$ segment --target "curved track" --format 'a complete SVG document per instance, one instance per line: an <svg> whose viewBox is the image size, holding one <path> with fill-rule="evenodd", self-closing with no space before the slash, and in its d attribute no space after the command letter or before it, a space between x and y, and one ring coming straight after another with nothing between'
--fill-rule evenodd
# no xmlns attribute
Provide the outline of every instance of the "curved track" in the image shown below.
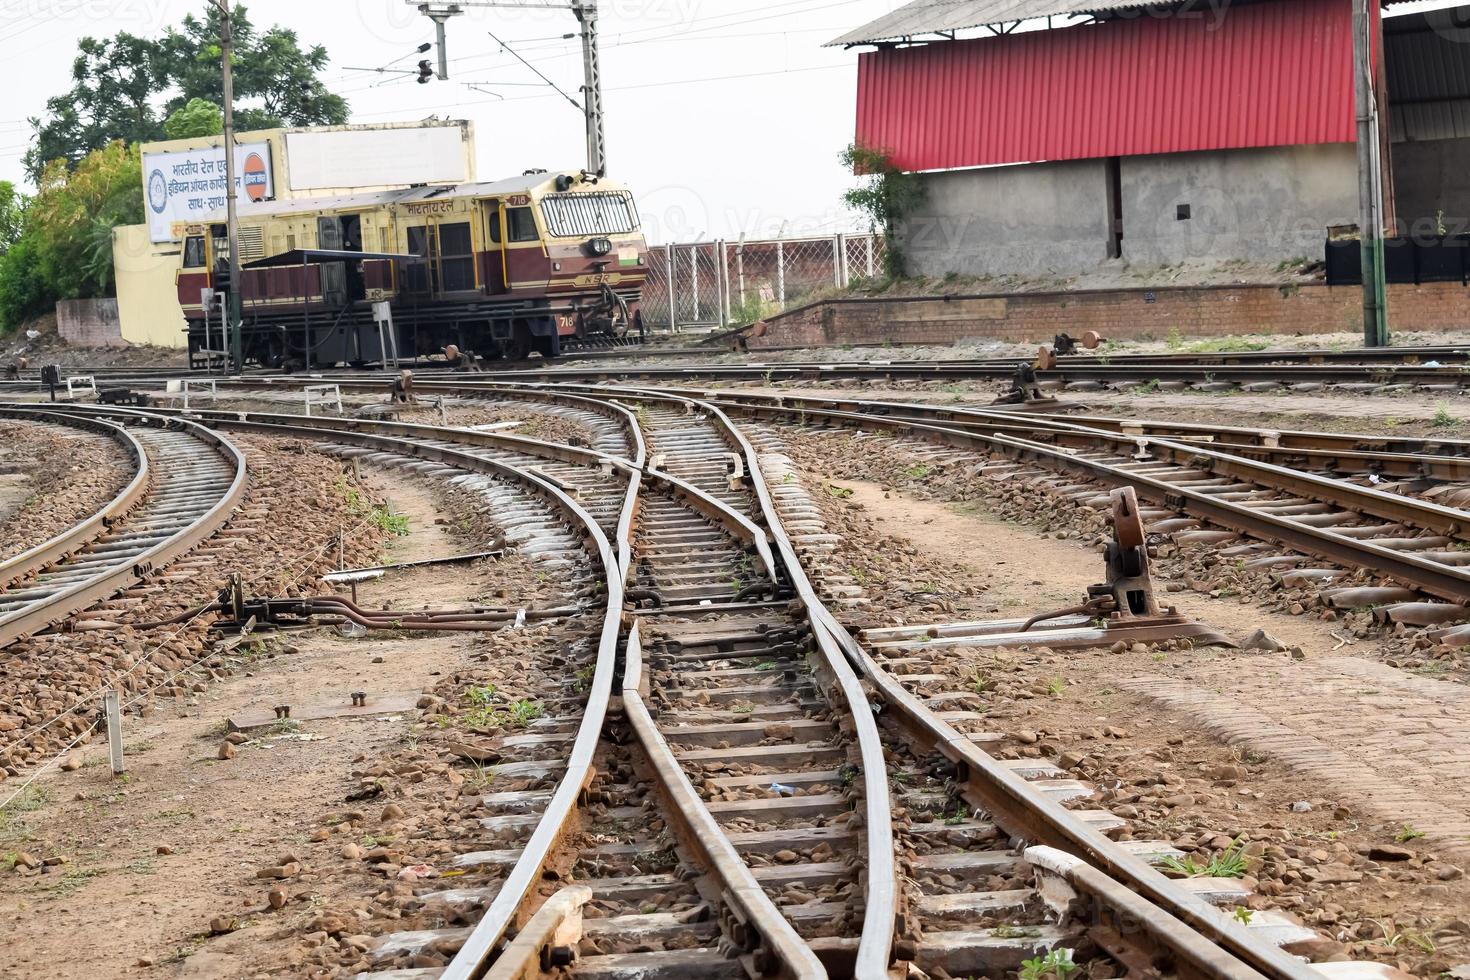
<svg viewBox="0 0 1470 980"><path fill-rule="evenodd" d="M712 910L702 958L689 948L582 958L574 970L584 976L725 974L725 961L753 976L888 976L898 956L957 975L1011 969L1040 949L1083 941L1083 933L1025 919L1042 906L1033 889L1004 897L937 882L971 879L979 869L1024 881L1064 880L1098 923L1137 918L1143 927L1117 941L1186 977L1317 976L1211 905L1207 895L1169 880L1149 864L1167 845L1118 845L1099 830L1109 815L1071 810L1053 767L1016 768L988 755L970 712L913 692L926 681L919 663L871 656L841 625L808 581L781 509L800 515L801 499L786 482L768 488L760 454L715 401L632 389L615 392L526 390L525 399L600 401L606 417L626 425L633 458L431 426L218 413L211 424L301 436L425 460L450 469L493 471L528 488L575 525L608 586L593 679L579 714L557 718L556 745L571 737L570 761L486 909L443 977L518 976L566 944L555 937L580 922L579 908L598 889L624 889L622 879L525 905L575 816L618 693L679 845L679 859ZM602 922L598 935L658 933L657 913ZM895 835L924 857L897 873ZM890 801L889 778L903 771L920 782ZM934 814L928 821L895 825L893 808ZM990 930L973 924L998 914L1023 925ZM788 883L829 882L834 900ZM770 826L740 829L753 812L776 818ZM539 906L541 911L507 944L515 926ZM959 801L968 809L957 821L943 815ZM730 962L717 954L722 945L745 956ZM387 936L384 945L395 950L411 939ZM781 841L792 858L769 861ZM705 767L711 749L724 770Z"/></svg>
<svg viewBox="0 0 1470 980"><path fill-rule="evenodd" d="M135 477L112 501L87 520L0 566L0 648L63 622L69 617L135 583L188 552L226 522L243 497L247 481L245 457L234 445L198 423L146 413L127 411L75 414L11 407L0 409L0 415L85 427L107 432L129 449L137 465Z"/></svg>

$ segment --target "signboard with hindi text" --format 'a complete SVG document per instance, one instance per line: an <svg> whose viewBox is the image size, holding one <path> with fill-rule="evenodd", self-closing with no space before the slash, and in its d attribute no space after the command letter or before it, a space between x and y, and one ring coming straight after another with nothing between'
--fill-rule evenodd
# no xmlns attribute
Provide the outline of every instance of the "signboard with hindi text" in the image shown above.
<svg viewBox="0 0 1470 980"><path fill-rule="evenodd" d="M145 205L151 241L155 243L181 240L183 227L224 209L226 204L226 165L223 145L165 152L145 153L142 160ZM270 146L265 142L238 145L236 149L236 197L241 205L274 197Z"/></svg>

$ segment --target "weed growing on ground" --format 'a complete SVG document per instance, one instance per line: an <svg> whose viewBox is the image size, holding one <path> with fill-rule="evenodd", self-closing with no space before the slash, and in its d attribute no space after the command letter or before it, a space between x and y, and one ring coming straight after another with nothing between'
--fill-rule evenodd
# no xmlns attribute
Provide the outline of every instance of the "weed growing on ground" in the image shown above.
<svg viewBox="0 0 1470 980"><path fill-rule="evenodd" d="M1461 422L1449 410L1447 404L1439 403L1430 421L1430 426L1439 429L1457 428Z"/></svg>
<svg viewBox="0 0 1470 980"><path fill-rule="evenodd" d="M1047 690L1049 694L1055 697L1059 697L1063 694L1066 684L1065 677L1058 675L1047 681Z"/></svg>
<svg viewBox="0 0 1470 980"><path fill-rule="evenodd" d="M1023 961L1019 974L1020 980L1065 980L1071 974L1080 969L1074 962L1071 950L1059 947L1048 951L1045 955Z"/></svg>
<svg viewBox="0 0 1470 980"><path fill-rule="evenodd" d="M1160 863L1164 868L1189 877L1206 877L1239 878L1245 876L1248 863L1243 853L1244 845L1238 837L1230 846L1204 864L1199 863L1189 856L1178 858L1171 856L1165 857Z"/></svg>
<svg viewBox="0 0 1470 980"><path fill-rule="evenodd" d="M907 477L916 480L923 480L933 472L933 467L927 464L917 463L907 467L902 470L902 474Z"/></svg>
<svg viewBox="0 0 1470 980"><path fill-rule="evenodd" d="M1400 843L1405 843L1425 836L1425 832L1421 831L1406 823L1401 828L1395 836L1395 840Z"/></svg>
<svg viewBox="0 0 1470 980"><path fill-rule="evenodd" d="M827 484L826 489L828 494L839 499L846 499L852 497L855 492L850 488L843 487L833 484Z"/></svg>

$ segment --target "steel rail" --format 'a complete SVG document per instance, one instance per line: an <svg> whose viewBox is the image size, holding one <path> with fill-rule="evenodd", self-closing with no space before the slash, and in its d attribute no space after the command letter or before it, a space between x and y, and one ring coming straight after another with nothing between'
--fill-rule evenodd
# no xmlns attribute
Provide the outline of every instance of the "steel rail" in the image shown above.
<svg viewBox="0 0 1470 980"><path fill-rule="evenodd" d="M134 465L134 476L113 498L90 516L47 540L0 562L0 588L5 588L72 554L120 520L146 495L152 478L148 456L140 442L123 427L101 420L88 419L62 413L6 407L0 409L0 417L55 423L99 432L119 443L131 455Z"/></svg>
<svg viewBox="0 0 1470 980"><path fill-rule="evenodd" d="M487 911L441 976L441 980L476 980L486 975L502 943L520 917L530 891L574 820L577 800L594 774L592 759L606 719L616 668L616 649L622 621L624 584L630 568L631 536L639 484L644 477L668 483L671 490L742 537L746 536L774 572L762 532L750 522L690 485L655 470L642 471L624 459L550 443L429 426L411 426L416 438L379 435L361 428L404 428L403 423L366 423L344 428L339 421L298 417L291 423L242 418L240 413L218 413L211 423L224 427L319 439L324 436L377 450L409 455L469 470L511 476L535 490L585 528L584 540L599 559L606 574L608 602L588 702L571 749L566 773L521 854ZM448 442L463 435L484 443L510 442L553 458L576 456L591 466L610 461L630 476L618 527L616 554L595 520L558 485L518 466L421 441L430 438ZM740 909L729 923L745 923L736 933L757 947L766 974L789 980L820 980L826 973L737 858L741 878L723 857L706 866L719 882L718 893ZM711 818L696 793L693 798L699 812L689 811L689 797L667 779L675 772L687 781L657 730L640 734L680 821L686 821L706 853L718 856L730 846ZM663 758L654 753L662 744Z"/></svg>
<svg viewBox="0 0 1470 980"><path fill-rule="evenodd" d="M634 379L670 382L696 378L772 382L843 380L933 381L1009 380L1026 358L989 362L956 360L782 361L667 365L621 364L614 366L579 366L575 365L507 367L481 376L544 382L590 382ZM1088 357L1058 362L1056 367L1036 371L1037 380L1058 382L1093 381L1106 384L1141 383L1151 381L1192 383L1227 382L1238 384L1273 382L1285 385L1308 383L1404 384L1470 387L1470 371L1462 363L1433 367L1406 363L1360 364L1293 363L1273 364L1166 363L1120 363L1111 358ZM247 387L292 387L328 381L342 385L343 390L382 389L385 375L316 373L312 376L251 376L216 379L221 389ZM475 375L423 372L416 382L467 378ZM29 382L0 382L0 391L6 387L35 390ZM128 381L141 382L149 380L145 373Z"/></svg>
<svg viewBox="0 0 1470 980"><path fill-rule="evenodd" d="M301 417L290 423L255 421L223 413L211 423L229 429L321 440L324 436L378 451L420 458L469 471L511 478L580 525L583 544L606 572L606 605L587 702L568 756L566 771L553 792L547 808L494 899L441 977L445 980L479 980L491 964L503 940L516 924L528 896L575 820L579 798L596 773L593 761L602 733L613 688L622 611L622 565L596 520L559 486L528 471L501 461L402 437L379 435L320 423L322 419ZM626 500L636 497L638 476L630 469ZM467 434L446 428L439 434L450 437Z"/></svg>
<svg viewBox="0 0 1470 980"><path fill-rule="evenodd" d="M762 520L775 542L790 580L810 618L822 662L846 702L854 725L862 767L866 867L864 877L865 913L853 975L861 980L879 980L888 976L898 921L903 912L897 876L892 830L892 813L885 755L870 705L858 677L825 624L831 619L804 570L794 546L776 515L775 505L759 469L759 460L753 445L721 409L711 403L697 401L692 404L711 414L728 440L742 456L761 510Z"/></svg>
<svg viewBox="0 0 1470 980"><path fill-rule="evenodd" d="M1098 430L1049 426L1044 430L1058 445L880 415L813 409L786 399L765 403L716 397L711 403L760 416L807 422L815 421L921 437L969 451L1000 452L1015 458L1028 458L1116 486L1132 485L1148 500L1307 554L1352 567L1364 567L1451 602L1470 603L1470 570L1431 561L1414 554L1265 513L1197 491L1079 455L1078 450L1096 450L1101 443L1126 457L1141 448L1180 466L1205 465L1212 471L1286 492L1305 493L1355 512L1448 535L1465 536L1470 527L1469 512L1212 450L1202 446L1152 438L1132 438ZM1059 448L1070 441L1076 448Z"/></svg>
<svg viewBox="0 0 1470 980"><path fill-rule="evenodd" d="M1390 438L1293 430L1273 430L1038 413L937 405L925 402L899 402L785 395L770 396L735 392L708 392L672 387L675 393L719 398L723 402L812 406L923 423L942 421L949 427L990 434L1013 434L1023 438L1044 438L1047 432L1104 432L1135 440L1144 437L1197 444L1263 462L1304 470L1313 465L1329 472L1470 483L1470 443L1453 440ZM1403 451L1413 445L1425 451Z"/></svg>
<svg viewBox="0 0 1470 980"><path fill-rule="evenodd" d="M780 977L784 980L825 980L828 973L816 955L777 908L715 820L675 756L643 701L649 685L643 669L639 619L635 617L626 636L622 695L624 712L657 775L658 785L673 805L669 813L678 826L678 837L698 855L699 860L722 884L720 898L739 912L722 916L722 928L740 948L754 952L752 966L757 977Z"/></svg>
<svg viewBox="0 0 1470 980"><path fill-rule="evenodd" d="M219 454L234 471L230 484L218 500L188 525L142 551L126 556L126 561L107 566L82 581L0 616L0 647L37 633L144 579L158 569L183 556L225 524L243 498L248 480L248 471L244 454L228 440L196 423L136 410L111 410L105 414L159 427L185 431L203 446Z"/></svg>
<svg viewBox="0 0 1470 980"><path fill-rule="evenodd" d="M1237 980L1271 977L1281 980L1321 980L1318 973L1277 948L1257 942L1227 916L1191 894L1027 784L1025 780L999 764L910 693L863 649L813 591L783 526L749 442L742 435L753 469L752 481L765 514L765 520L803 593L810 591L809 609L855 671L877 688L885 709L890 709L921 746L937 750L961 766L960 781L966 786L968 803L991 814L998 826L1014 836L1056 846L1086 857L1150 901L1156 910L1144 920L1150 936L1182 966L1209 964L1209 969L1187 974L1192 977ZM1122 916L1137 912L1100 891L1094 894ZM708 407L724 416L717 405Z"/></svg>

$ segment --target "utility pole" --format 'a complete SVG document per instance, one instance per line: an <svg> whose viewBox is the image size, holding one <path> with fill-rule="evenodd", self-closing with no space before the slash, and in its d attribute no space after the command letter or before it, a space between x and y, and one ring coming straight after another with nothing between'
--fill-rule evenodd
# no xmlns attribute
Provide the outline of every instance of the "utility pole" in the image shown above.
<svg viewBox="0 0 1470 980"><path fill-rule="evenodd" d="M1364 344L1368 347L1387 346L1389 341L1385 266L1383 250L1383 181L1378 109L1372 56L1374 31L1374 21L1370 4L1379 0L1354 0L1353 14L1354 68L1356 115L1356 138L1359 184L1359 220Z"/></svg>
<svg viewBox="0 0 1470 980"><path fill-rule="evenodd" d="M572 11L582 26L581 37L583 50L584 70L583 100L586 128L588 171L600 177L606 175L606 160L597 23L597 9L595 0L572 0Z"/></svg>
<svg viewBox="0 0 1470 980"><path fill-rule="evenodd" d="M581 25L584 70L583 99L581 106L585 120L587 151L587 172L600 176L606 175L606 153L597 26L597 0L554 0L513 2L509 0L467 0L439 5L412 0L405 0L435 22L439 60L438 78L447 79L447 63L445 25L448 18L463 13L466 7L529 9L570 9Z"/></svg>
<svg viewBox="0 0 1470 980"><path fill-rule="evenodd" d="M242 276L239 259L235 147L233 118L232 35L231 13L228 0L215 0L216 8L219 12L223 91L223 137L226 171L226 196L229 284L226 318L231 362L236 373L244 373L243 354L241 304Z"/></svg>

